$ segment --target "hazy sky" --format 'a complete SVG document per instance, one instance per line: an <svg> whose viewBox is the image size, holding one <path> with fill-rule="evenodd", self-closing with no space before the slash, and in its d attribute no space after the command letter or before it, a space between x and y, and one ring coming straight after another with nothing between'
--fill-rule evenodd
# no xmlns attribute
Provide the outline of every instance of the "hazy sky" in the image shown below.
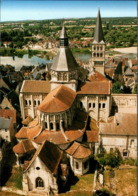
<svg viewBox="0 0 138 196"><path fill-rule="evenodd" d="M69 18L90 17L97 17L98 8L100 8L102 18L103 17L115 17L132 16L136 17L137 15L137 2L136 0L126 1L128 0L120 1L104 1L106 0L96 1L93 0L89 1L57 1L53 0L49 1L45 0L35 0L31 1L27 0L1 0L1 21L13 21L33 19L36 20L46 19L65 18Z"/></svg>

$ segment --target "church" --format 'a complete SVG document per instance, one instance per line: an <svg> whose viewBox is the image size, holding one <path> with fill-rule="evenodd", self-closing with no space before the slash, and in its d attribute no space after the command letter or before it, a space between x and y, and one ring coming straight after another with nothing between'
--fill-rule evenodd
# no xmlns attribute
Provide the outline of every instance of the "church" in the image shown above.
<svg viewBox="0 0 138 196"><path fill-rule="evenodd" d="M54 62L51 67L51 81L44 81L24 80L20 93L20 102L22 119L26 119L29 115L33 119L27 125L22 127L16 135L15 135L18 141L18 144L14 146L13 150L17 157L17 164L23 164L23 190L28 191L42 191L48 193L58 193L59 189L58 186L65 183L69 174L69 168L73 171L75 175L84 175L89 171L90 165L90 159L97 151L99 134L97 122L102 121L106 122L111 113L111 94L112 82L105 77L104 67L105 65L105 45L100 14L98 10L98 14L94 38L92 44L92 57L90 63L89 73L84 80L81 79L81 70L74 57L69 47L68 37L64 26L63 25L59 39L60 48ZM87 129L88 121L92 123L91 129Z"/></svg>

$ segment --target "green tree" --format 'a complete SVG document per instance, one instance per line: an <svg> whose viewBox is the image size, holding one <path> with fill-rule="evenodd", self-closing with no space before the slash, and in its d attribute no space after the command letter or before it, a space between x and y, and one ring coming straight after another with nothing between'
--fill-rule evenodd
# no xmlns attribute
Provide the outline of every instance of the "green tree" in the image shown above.
<svg viewBox="0 0 138 196"><path fill-rule="evenodd" d="M132 92L133 94L137 94L137 84L135 84L134 89Z"/></svg>
<svg viewBox="0 0 138 196"><path fill-rule="evenodd" d="M118 81L114 83L112 89L112 93L122 93L123 92L121 88L121 85L119 81Z"/></svg>

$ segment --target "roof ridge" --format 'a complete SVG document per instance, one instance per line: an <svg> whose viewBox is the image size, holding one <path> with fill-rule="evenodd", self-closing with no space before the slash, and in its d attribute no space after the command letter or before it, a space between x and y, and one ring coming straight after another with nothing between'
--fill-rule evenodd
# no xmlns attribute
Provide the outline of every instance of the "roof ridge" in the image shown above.
<svg viewBox="0 0 138 196"><path fill-rule="evenodd" d="M74 155L80 146L81 144L75 141L74 143L75 143L79 144L75 151L74 152L73 154L72 152L72 157Z"/></svg>

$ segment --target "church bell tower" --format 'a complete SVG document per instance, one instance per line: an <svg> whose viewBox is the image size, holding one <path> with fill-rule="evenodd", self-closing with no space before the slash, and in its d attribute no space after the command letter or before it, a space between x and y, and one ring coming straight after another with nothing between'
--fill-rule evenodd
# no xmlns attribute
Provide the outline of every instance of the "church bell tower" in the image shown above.
<svg viewBox="0 0 138 196"><path fill-rule="evenodd" d="M92 59L91 64L92 62L92 68L97 71L101 73L103 76L105 73L104 69L105 65L105 45L103 33L102 27L102 23L100 14L100 10L98 10L98 14L97 19L95 30L94 38L92 44Z"/></svg>

